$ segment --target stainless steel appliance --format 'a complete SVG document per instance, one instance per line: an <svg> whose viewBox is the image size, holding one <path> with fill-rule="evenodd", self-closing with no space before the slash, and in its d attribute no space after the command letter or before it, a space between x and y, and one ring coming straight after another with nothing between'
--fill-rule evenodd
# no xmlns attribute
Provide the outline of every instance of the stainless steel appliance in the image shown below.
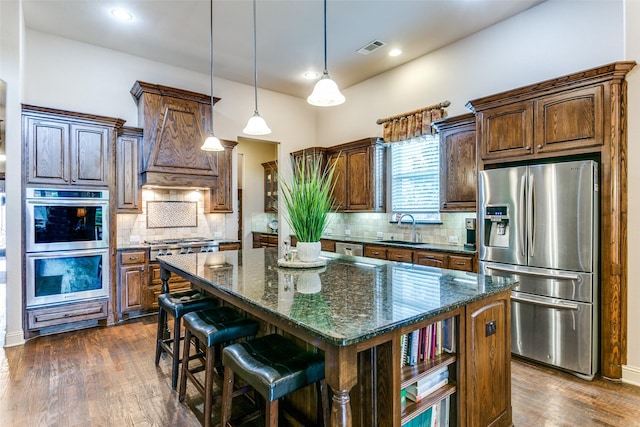
<svg viewBox="0 0 640 427"><path fill-rule="evenodd" d="M465 218L466 239L466 243L463 245L465 250L476 250L476 218Z"/></svg>
<svg viewBox="0 0 640 427"><path fill-rule="evenodd" d="M46 189L42 188L26 188L26 252L36 252L83 249L105 248L109 246L109 194L108 190Z"/></svg>
<svg viewBox="0 0 640 427"><path fill-rule="evenodd" d="M108 190L94 189L74 189L30 188L26 188L26 243L26 302L27 308L39 307L76 301L108 297L110 284L109 265L109 194Z"/></svg>
<svg viewBox="0 0 640 427"><path fill-rule="evenodd" d="M169 256L176 254L181 254L199 252L217 252L219 249L219 241L210 238L202 237L189 237L187 238L150 239L143 242L150 246L150 260L153 261L157 259L157 257Z"/></svg>
<svg viewBox="0 0 640 427"><path fill-rule="evenodd" d="M26 269L27 275L26 298L27 308L84 300L100 298L107 298L109 294L109 248L97 249L30 253L26 253Z"/></svg>
<svg viewBox="0 0 640 427"><path fill-rule="evenodd" d="M583 378L592 379L598 367L598 229L598 169L595 161L575 161L571 162L504 168L479 172L479 249L480 271L485 274L514 276L520 283L512 293L512 353L571 371Z"/></svg>
<svg viewBox="0 0 640 427"><path fill-rule="evenodd" d="M363 245L359 244L346 243L340 242L336 242L336 253L357 256L363 256Z"/></svg>

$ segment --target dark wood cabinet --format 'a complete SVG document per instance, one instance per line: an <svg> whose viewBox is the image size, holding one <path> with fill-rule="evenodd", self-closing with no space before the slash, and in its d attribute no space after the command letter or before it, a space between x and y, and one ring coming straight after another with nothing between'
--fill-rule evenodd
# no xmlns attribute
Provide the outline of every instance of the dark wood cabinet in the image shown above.
<svg viewBox="0 0 640 427"><path fill-rule="evenodd" d="M571 84L572 77L527 88L523 88L473 101L467 105L476 112L476 120L479 137L478 141L481 157L485 164L560 156L598 152L605 143L605 134L610 118L606 109L606 100L610 95L611 82L596 80L588 83L583 75Z"/></svg>
<svg viewBox="0 0 640 427"><path fill-rule="evenodd" d="M26 158L26 184L49 184L61 186L71 185L109 187L115 131L123 125L123 120L33 106L23 105L23 135Z"/></svg>
<svg viewBox="0 0 640 427"><path fill-rule="evenodd" d="M122 318L122 314L145 309L143 297L147 287L148 282L147 267L147 250L132 250L130 251L121 251L118 258L119 274L118 290L119 298L119 318Z"/></svg>
<svg viewBox="0 0 640 427"><path fill-rule="evenodd" d="M387 248L387 259L393 261L411 263L413 263L414 253L411 249L395 248Z"/></svg>
<svg viewBox="0 0 640 427"><path fill-rule="evenodd" d="M204 207L204 211L208 213L232 213L234 210L234 198L232 194L232 158L233 150L238 143L230 141L222 140L221 142L226 150L215 153L214 161L219 172L214 185L205 194Z"/></svg>
<svg viewBox="0 0 640 427"><path fill-rule="evenodd" d="M374 245L365 245L363 253L365 257L381 259L387 260L387 247Z"/></svg>
<svg viewBox="0 0 640 427"><path fill-rule="evenodd" d="M477 176L476 159L476 126L474 113L445 119L434 124L438 128L440 139L440 211L475 211L476 207Z"/></svg>
<svg viewBox="0 0 640 427"><path fill-rule="evenodd" d="M139 182L139 155L140 143L142 136L142 129L126 127L119 129L116 145L116 209L118 213L142 213L142 209L141 194Z"/></svg>
<svg viewBox="0 0 640 427"><path fill-rule="evenodd" d="M257 248L278 247L278 235L276 234L261 233L253 232L253 248Z"/></svg>
<svg viewBox="0 0 640 427"><path fill-rule="evenodd" d="M148 284L143 300L144 308L148 310L153 310L158 309L158 297L162 292L162 281L160 275L160 264L156 261L151 261L149 264ZM172 272L168 282L170 292L176 292L190 289L192 284Z"/></svg>
<svg viewBox="0 0 640 427"><path fill-rule="evenodd" d="M510 379L511 367L510 345L511 341L509 325L511 321L509 293L505 292L489 299L469 304L466 309L467 332L466 336L467 362L466 371L467 415L469 427L502 426L511 426L512 415L511 411L511 383Z"/></svg>
<svg viewBox="0 0 640 427"><path fill-rule="evenodd" d="M307 163L313 164L319 160L321 168L324 168L327 160L327 148L323 147L310 147L290 153L291 159L293 166L304 159Z"/></svg>
<svg viewBox="0 0 640 427"><path fill-rule="evenodd" d="M386 151L380 140L376 138L367 138L331 147L327 151L329 165L336 164L334 176L335 183L334 194L334 200L338 211L349 212L369 211L373 212L383 211L385 207L384 186L385 181Z"/></svg>
<svg viewBox="0 0 640 427"><path fill-rule="evenodd" d="M414 262L419 265L429 266L441 268L447 268L448 264L448 254L440 252L424 251L416 251L414 255Z"/></svg>
<svg viewBox="0 0 640 427"><path fill-rule="evenodd" d="M261 164L264 169L264 212L276 212L278 203L278 168L277 161L266 162Z"/></svg>

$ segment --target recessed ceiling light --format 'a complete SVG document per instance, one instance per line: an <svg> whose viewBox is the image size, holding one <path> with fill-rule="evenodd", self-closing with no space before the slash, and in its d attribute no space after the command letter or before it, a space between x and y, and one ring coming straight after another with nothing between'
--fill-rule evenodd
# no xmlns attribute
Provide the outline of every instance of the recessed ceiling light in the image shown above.
<svg viewBox="0 0 640 427"><path fill-rule="evenodd" d="M123 9L115 9L111 10L112 17L113 16L117 19L123 21L128 21L132 19L133 18L132 14Z"/></svg>
<svg viewBox="0 0 640 427"><path fill-rule="evenodd" d="M399 49L393 49L389 52L389 56L398 56L403 52Z"/></svg>
<svg viewBox="0 0 640 427"><path fill-rule="evenodd" d="M305 71L303 75L304 78L307 79L311 80L316 79L320 77L320 75L318 72L314 71Z"/></svg>

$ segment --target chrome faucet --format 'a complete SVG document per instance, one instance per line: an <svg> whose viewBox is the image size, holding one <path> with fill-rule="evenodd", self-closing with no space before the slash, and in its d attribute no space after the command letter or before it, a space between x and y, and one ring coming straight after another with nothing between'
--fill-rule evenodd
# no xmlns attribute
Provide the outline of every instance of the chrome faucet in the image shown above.
<svg viewBox="0 0 640 427"><path fill-rule="evenodd" d="M397 222L398 226L400 226L403 217L408 216L412 221L412 237L411 242L416 243L417 243L416 220L413 216L413 215L405 213L398 213L396 214Z"/></svg>

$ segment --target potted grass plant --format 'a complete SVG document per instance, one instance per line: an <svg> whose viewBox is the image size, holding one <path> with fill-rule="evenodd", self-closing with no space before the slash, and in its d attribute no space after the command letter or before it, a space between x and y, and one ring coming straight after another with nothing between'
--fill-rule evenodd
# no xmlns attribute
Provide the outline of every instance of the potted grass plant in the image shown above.
<svg viewBox="0 0 640 427"><path fill-rule="evenodd" d="M306 159L302 157L294 163L293 177L289 183L281 179L282 186L281 192L287 212L286 220L295 234L298 241L297 245L298 261L303 262L317 262L321 249L320 240L327 227L329 219L328 213L335 211L333 199L333 192L335 185L334 177L336 162L323 166L322 158Z"/></svg>

